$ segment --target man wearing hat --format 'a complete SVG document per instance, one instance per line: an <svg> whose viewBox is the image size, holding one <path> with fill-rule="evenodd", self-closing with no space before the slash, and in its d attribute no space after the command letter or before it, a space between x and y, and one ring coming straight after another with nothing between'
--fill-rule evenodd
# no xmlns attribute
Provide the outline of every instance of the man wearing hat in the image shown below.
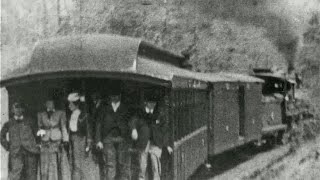
<svg viewBox="0 0 320 180"><path fill-rule="evenodd" d="M106 173L105 178L109 180L113 180L116 176L120 176L120 179L130 179L130 172L131 160L129 150L129 140L128 113L127 107L121 102L121 98L120 87L115 83L113 83L111 88L110 99L109 101L103 109L98 118L96 126L96 137L97 147L103 151L103 155L105 160L104 168ZM119 167L119 172L117 172L117 167Z"/></svg>
<svg viewBox="0 0 320 180"><path fill-rule="evenodd" d="M133 178L135 179L142 180L146 179L146 174L148 159L149 148L150 142L150 129L147 120L145 116L144 110L140 109L139 109L134 116L130 119L131 137L133 141L132 146L132 151L134 156L133 156L135 164L134 164L137 168L133 173Z"/></svg>
<svg viewBox="0 0 320 180"><path fill-rule="evenodd" d="M91 98L93 102L93 106L91 110L92 129L92 132L96 132L96 126L98 118L103 111L104 107L103 100L101 95L100 92L99 92L96 91L91 94ZM103 166L104 164L102 152L98 150L95 148L93 148L94 159L99 165L101 178L99 179L105 179L104 167ZM92 135L95 136L95 134ZM96 140L96 138L93 139ZM97 143L96 141L95 145Z"/></svg>
<svg viewBox="0 0 320 180"><path fill-rule="evenodd" d="M154 180L160 180L161 174L161 164L160 160L163 148L166 148L170 155L172 153L172 149L168 144L168 128L166 120L164 105L162 107L160 104L160 96L158 96L154 93L153 93L146 97L145 104L145 118L149 126L150 130L149 148L149 152L151 164L152 176Z"/></svg>
<svg viewBox="0 0 320 180"><path fill-rule="evenodd" d="M23 170L25 170L25 179L32 180L36 180L37 176L37 155L39 151L36 141L35 135L36 131L35 125L32 120L24 116L24 106L20 103L17 102L12 105L12 109L13 117L9 119L8 123L5 123L1 130L1 145L10 153L9 166L10 164L8 180L20 180L21 176ZM7 134L9 134L9 141L7 138Z"/></svg>
<svg viewBox="0 0 320 180"><path fill-rule="evenodd" d="M100 92L95 91L90 95L93 105L91 108L91 114L92 128L92 132L96 132L96 129L97 121L100 115L104 110L105 106L105 103ZM94 137L97 134L93 134ZM95 141L95 138L94 139Z"/></svg>
<svg viewBox="0 0 320 180"><path fill-rule="evenodd" d="M171 155L172 151L172 148L168 146L168 132L164 108L160 104L160 96L156 95L153 89L150 92L146 91L145 96L144 104L142 109L138 112L136 117L134 117L130 124L132 129L133 148L138 152L138 157L137 155L139 166L138 164L139 169L137 173L137 179L142 180L146 179L148 173L147 172L148 157L150 156L151 167L152 173L152 179L160 179L161 173L161 164L160 160L162 152L162 148L166 148Z"/></svg>

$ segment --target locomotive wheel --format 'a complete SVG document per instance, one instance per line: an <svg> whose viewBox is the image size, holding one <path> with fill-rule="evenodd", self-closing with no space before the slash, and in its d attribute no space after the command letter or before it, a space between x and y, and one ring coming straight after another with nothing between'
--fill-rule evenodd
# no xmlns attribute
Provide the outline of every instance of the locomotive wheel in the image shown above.
<svg viewBox="0 0 320 180"><path fill-rule="evenodd" d="M284 144L283 141L283 137L285 132L286 131L282 130L278 132L276 138L276 144L280 145Z"/></svg>
<svg viewBox="0 0 320 180"><path fill-rule="evenodd" d="M278 137L274 134L271 135L265 138L265 142L264 146L267 148L272 147L276 144L276 137Z"/></svg>

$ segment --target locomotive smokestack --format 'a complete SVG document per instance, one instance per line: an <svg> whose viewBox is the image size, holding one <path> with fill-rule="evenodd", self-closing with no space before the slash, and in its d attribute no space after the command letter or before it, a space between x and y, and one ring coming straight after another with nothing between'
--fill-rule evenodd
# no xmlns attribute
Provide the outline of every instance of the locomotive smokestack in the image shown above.
<svg viewBox="0 0 320 180"><path fill-rule="evenodd" d="M297 38L287 43L281 42L277 43L277 45L279 49L280 52L284 54L285 58L287 61L287 68L288 74L291 74L295 69L295 65L296 57L298 53L299 45L299 38Z"/></svg>

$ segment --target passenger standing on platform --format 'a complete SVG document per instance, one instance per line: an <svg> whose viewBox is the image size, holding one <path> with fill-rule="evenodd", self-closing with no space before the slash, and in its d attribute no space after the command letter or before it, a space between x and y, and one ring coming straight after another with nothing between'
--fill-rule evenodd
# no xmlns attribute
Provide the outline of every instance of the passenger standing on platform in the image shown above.
<svg viewBox="0 0 320 180"><path fill-rule="evenodd" d="M103 106L103 101L100 93L98 92L94 92L91 96L91 98L93 102L93 106L91 110L91 117L92 131L93 133L94 131L93 136L97 135L94 133L96 132L96 128L99 115L103 112L104 104ZM93 148L93 153L95 161L99 164L100 173L101 177L100 179L105 179L105 174L103 164L104 166L103 156L102 152L98 150L95 148ZM95 139L97 138L93 137L94 141L97 140ZM94 142L94 144L97 144L99 142Z"/></svg>
<svg viewBox="0 0 320 180"><path fill-rule="evenodd" d="M173 150L172 149L169 145L168 142L168 128L163 107L158 106L156 110L156 106L159 104L156 102L160 100L155 97L151 97L145 101L145 117L148 123L150 130L150 135L149 152L151 163L151 167L153 180L160 180L161 176L161 164L160 160L162 153L162 148L166 148L169 154L171 154Z"/></svg>
<svg viewBox="0 0 320 180"><path fill-rule="evenodd" d="M30 180L37 180L37 155L39 151L36 141L35 135L36 131L36 123L33 123L33 121L27 117L24 116L24 108L22 104L17 102L12 105L12 110L14 117L4 124L1 130L1 144L9 153L9 175L8 180L21 180L22 171L25 170L25 179ZM7 138L7 134L9 134L9 141Z"/></svg>
<svg viewBox="0 0 320 180"><path fill-rule="evenodd" d="M166 148L169 154L171 154L173 150L168 144L168 128L167 123L165 117L165 112L163 111L163 107L157 107L158 102L159 98L154 95L149 95L151 96L146 96L146 99L144 103L144 108L140 114L138 120L136 124L140 124L140 128L134 128L133 126L132 137L135 141L136 138L136 143L141 144L140 148L141 150L139 163L141 168L140 169L139 180L145 179L148 159L148 155L150 155L150 159L152 172L152 179L157 180L161 179L161 164L160 160L163 148Z"/></svg>
<svg viewBox="0 0 320 180"><path fill-rule="evenodd" d="M104 167L106 175L105 178L108 180L112 180L116 178L116 175L120 179L131 179L131 174L130 170L131 166L131 156L129 150L130 144L129 142L130 140L128 122L128 111L126 106L121 102L121 97L120 88L117 83L112 83L110 99L109 103L105 107L103 111L99 116L97 123L96 130L96 137L97 147L102 150L105 162ZM117 167L119 167L119 172L117 172Z"/></svg>
<svg viewBox="0 0 320 180"><path fill-rule="evenodd" d="M133 172L133 179L136 180L145 180L147 175L146 175L148 160L149 143L150 135L150 129L145 118L144 113L143 111L139 110L138 110L137 114L133 117L131 118L130 123L130 128L132 129L131 133L131 137L133 141L133 145L132 148L135 156L136 163L134 164L137 168L137 170Z"/></svg>
<svg viewBox="0 0 320 180"><path fill-rule="evenodd" d="M96 132L96 126L98 118L98 117L103 111L103 103L101 95L99 92L94 92L91 96L93 103L92 114L91 112L92 116L91 118L93 122L92 123L92 131L95 132ZM96 135L94 134L93 134L94 136Z"/></svg>
<svg viewBox="0 0 320 180"><path fill-rule="evenodd" d="M37 136L41 136L40 162L40 172L41 180L70 180L70 173L69 164L65 150L62 145L67 145L69 141L69 137L66 126L66 113L61 110L57 110L53 100L47 100L45 104L46 111L38 113L38 123L39 131L37 132Z"/></svg>
<svg viewBox="0 0 320 180"><path fill-rule="evenodd" d="M71 93L68 97L69 104L69 108L72 112L69 123L71 150L72 177L73 180L95 180L100 178L99 174L99 170L95 164L90 153L92 141L92 132L89 121L89 116L85 109L80 109L81 103L84 103L84 96L80 97L79 93Z"/></svg>

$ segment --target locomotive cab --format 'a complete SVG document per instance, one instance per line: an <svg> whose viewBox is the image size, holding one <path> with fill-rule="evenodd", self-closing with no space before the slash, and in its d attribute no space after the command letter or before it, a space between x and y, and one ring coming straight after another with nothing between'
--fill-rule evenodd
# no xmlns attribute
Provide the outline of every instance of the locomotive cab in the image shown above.
<svg viewBox="0 0 320 180"><path fill-rule="evenodd" d="M263 98L262 97L263 109L263 113L262 118L263 126L262 133L264 137L275 137L281 141L283 132L290 126L290 119L287 118L288 114L288 107L289 109L294 101L294 92L295 82L286 78L285 75L272 72L270 69L254 69L254 76L258 77L266 81L262 88L262 92Z"/></svg>

